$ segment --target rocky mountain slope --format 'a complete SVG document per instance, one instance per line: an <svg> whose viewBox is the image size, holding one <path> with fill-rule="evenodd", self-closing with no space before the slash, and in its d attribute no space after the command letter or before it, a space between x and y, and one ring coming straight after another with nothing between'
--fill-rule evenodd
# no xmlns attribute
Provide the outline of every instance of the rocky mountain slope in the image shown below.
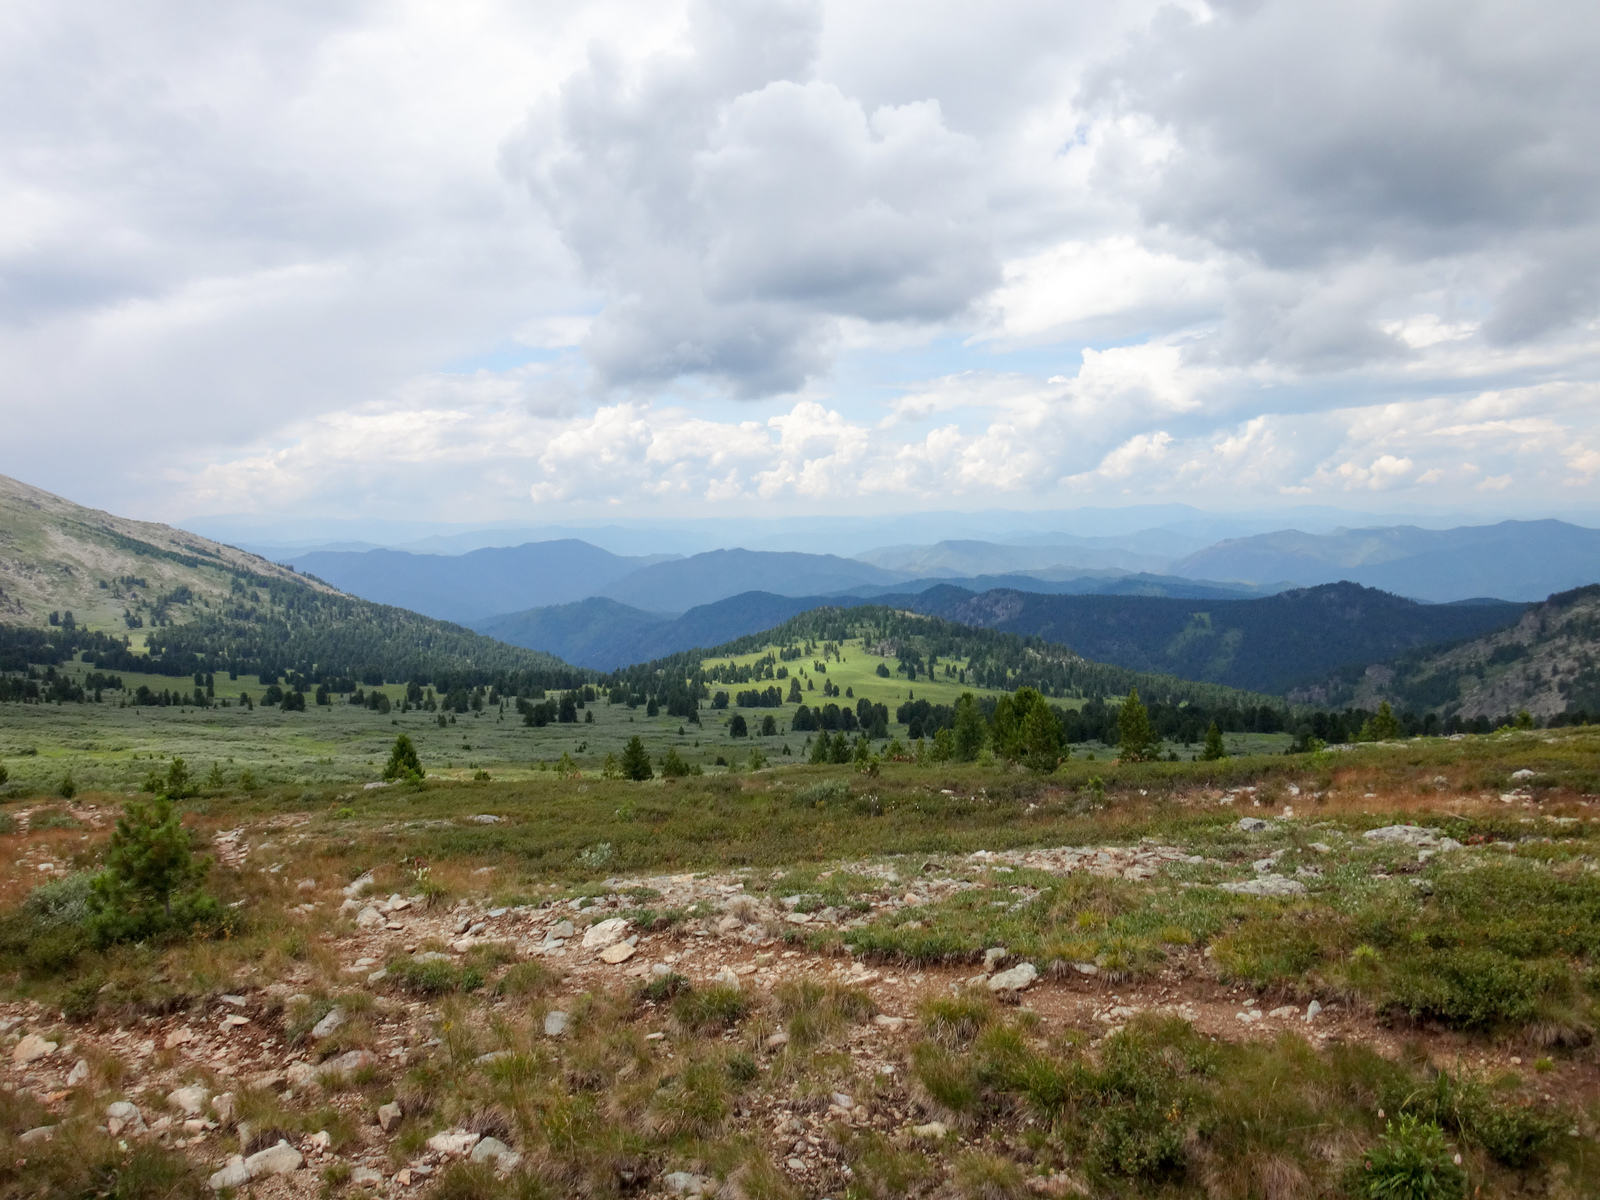
<svg viewBox="0 0 1600 1200"><path fill-rule="evenodd" d="M1345 671L1290 693L1290 700L1324 706L1350 704L1371 708L1384 699L1405 709L1496 720L1525 709L1543 721L1560 714L1583 712L1600 716L1600 584L1551 596L1545 603L1529 607L1517 622L1502 629L1442 650L1420 649L1389 662Z"/></svg>

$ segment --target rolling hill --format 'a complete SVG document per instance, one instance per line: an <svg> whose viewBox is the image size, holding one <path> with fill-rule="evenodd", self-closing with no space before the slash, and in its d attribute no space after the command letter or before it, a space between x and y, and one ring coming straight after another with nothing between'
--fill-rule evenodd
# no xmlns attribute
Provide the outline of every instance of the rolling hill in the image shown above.
<svg viewBox="0 0 1600 1200"><path fill-rule="evenodd" d="M10 670L80 652L106 669L186 676L198 671L340 680L451 683L516 679L522 688L561 686L593 677L551 656L495 641L460 626L346 595L324 583L228 546L168 526L113 517L0 475L0 661Z"/></svg>
<svg viewBox="0 0 1600 1200"><path fill-rule="evenodd" d="M1290 591L1258 599L1197 601L1156 597L1055 596L1005 590L976 594L947 585L891 602L957 622L1008 631L1070 646L1084 658L1278 695L1347 664L1385 661L1413 648L1473 637L1516 622L1524 606L1505 603L1426 605L1355 584L1343 583Z"/></svg>
<svg viewBox="0 0 1600 1200"><path fill-rule="evenodd" d="M1342 530L1320 536L1288 530L1222 541L1185 557L1169 568L1177 575L1212 580L1293 580L1304 585L1351 581L1420 600L1442 602L1489 596L1532 602L1554 593L1600 580L1600 532L1552 519L1430 530L1409 526Z"/></svg>

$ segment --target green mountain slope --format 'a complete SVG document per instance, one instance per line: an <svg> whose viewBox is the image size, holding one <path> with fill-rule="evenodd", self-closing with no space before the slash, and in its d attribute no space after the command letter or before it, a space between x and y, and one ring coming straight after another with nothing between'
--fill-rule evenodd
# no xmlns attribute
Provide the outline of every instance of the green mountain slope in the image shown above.
<svg viewBox="0 0 1600 1200"><path fill-rule="evenodd" d="M1524 709L1542 720L1580 713L1600 717L1600 584L1550 596L1545 603L1530 607L1515 625L1447 648L1421 648L1383 664L1345 669L1320 683L1291 691L1291 701L1320 705L1353 704L1370 708L1383 700L1417 712L1434 711L1448 717L1501 719Z"/></svg>
<svg viewBox="0 0 1600 1200"><path fill-rule="evenodd" d="M112 517L0 475L0 671L55 663L80 651L104 669L185 676L199 672L301 677L309 685L324 681L456 683L515 682L519 694L593 678L549 655L502 643L455 625L348 596L320 582L231 547L171 527Z"/></svg>
<svg viewBox="0 0 1600 1200"><path fill-rule="evenodd" d="M1200 600L1136 596L1047 595L1001 590L975 595L953 587L937 587L917 596L891 598L891 602L965 624L979 625L1065 644L1091 660L1279 695L1296 685L1323 678L1347 664L1381 663L1414 648L1451 643L1515 623L1526 606L1492 601L1479 604L1426 605L1345 581L1261 598Z"/></svg>

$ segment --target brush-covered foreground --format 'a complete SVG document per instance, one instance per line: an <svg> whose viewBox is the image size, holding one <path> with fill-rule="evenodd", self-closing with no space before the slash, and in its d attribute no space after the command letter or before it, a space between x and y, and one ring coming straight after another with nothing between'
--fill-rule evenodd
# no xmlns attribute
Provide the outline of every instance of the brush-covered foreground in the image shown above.
<svg viewBox="0 0 1600 1200"><path fill-rule="evenodd" d="M349 790L305 785L189 800L184 822L215 861L205 885L231 915L227 936L96 948L84 905L123 797L99 793L5 804L0 832L0 1197L189 1195L507 1197L722 1195L730 1197L1024 1197L1592 1196L1600 1193L1600 1088L1593 1037L1600 978L1600 734L1571 730L1372 746L1355 751L1196 763L1070 763L1049 777L980 766L805 767L638 783L554 777Z"/></svg>

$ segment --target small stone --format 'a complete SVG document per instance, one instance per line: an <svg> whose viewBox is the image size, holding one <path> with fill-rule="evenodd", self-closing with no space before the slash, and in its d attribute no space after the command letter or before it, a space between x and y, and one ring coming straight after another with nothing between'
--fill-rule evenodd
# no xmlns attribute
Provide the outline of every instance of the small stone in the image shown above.
<svg viewBox="0 0 1600 1200"><path fill-rule="evenodd" d="M1288 1019L1299 1015L1299 1009L1295 1006L1281 1006L1272 1010L1268 1014L1269 1017L1275 1019Z"/></svg>
<svg viewBox="0 0 1600 1200"><path fill-rule="evenodd" d="M997 973L987 981L987 987L994 992L1008 991L1012 992L1024 990L1036 980L1038 973L1033 963L1023 963L1006 971Z"/></svg>
<svg viewBox="0 0 1600 1200"><path fill-rule="evenodd" d="M804 925L808 924L813 920L812 915L808 913L793 912L788 914L785 918L787 922L796 925Z"/></svg>
<svg viewBox="0 0 1600 1200"><path fill-rule="evenodd" d="M776 1050L786 1046L789 1042L789 1035L785 1032L781 1030L774 1033L767 1038L765 1044L768 1050Z"/></svg>
<svg viewBox="0 0 1600 1200"><path fill-rule="evenodd" d="M356 924L363 928L370 928L382 925L386 922L383 914L375 907L369 905L360 909L356 918Z"/></svg>
<svg viewBox="0 0 1600 1200"><path fill-rule="evenodd" d="M725 935L735 932L744 926L744 922L738 917L731 914L722 918L717 925L717 933Z"/></svg>
<svg viewBox="0 0 1600 1200"><path fill-rule="evenodd" d="M218 1121L224 1128L232 1125L237 1114L237 1108L235 1094L231 1092L226 1092L214 1097L212 1101L212 1109Z"/></svg>
<svg viewBox="0 0 1600 1200"><path fill-rule="evenodd" d="M569 920L562 920L550 928L547 932L547 938L570 939L575 935L575 929L573 923Z"/></svg>
<svg viewBox="0 0 1600 1200"><path fill-rule="evenodd" d="M602 961L612 965L617 965L631 958L636 952L636 947L625 942L618 941L607 946L599 955Z"/></svg>
<svg viewBox="0 0 1600 1200"><path fill-rule="evenodd" d="M1245 832L1261 832L1269 829L1269 823L1263 819L1251 817L1240 818L1237 824L1237 828Z"/></svg>
<svg viewBox="0 0 1600 1200"><path fill-rule="evenodd" d="M140 1109L130 1101L122 1100L111 1103L105 1110L108 1131L112 1137L116 1137L125 1130L136 1133L146 1133L146 1126Z"/></svg>
<svg viewBox="0 0 1600 1200"><path fill-rule="evenodd" d="M342 1009L338 1007L333 1007L312 1027L311 1036L318 1038L327 1037L340 1027L345 1021L345 1015Z"/></svg>
<svg viewBox="0 0 1600 1200"><path fill-rule="evenodd" d="M627 918L615 917L599 922L589 927L584 933L582 944L585 949L602 950L619 942L624 938L629 922Z"/></svg>
<svg viewBox="0 0 1600 1200"><path fill-rule="evenodd" d="M410 1187L412 1180L412 1173L410 1169L406 1168L397 1172L394 1178L396 1183L402 1187Z"/></svg>
<svg viewBox="0 0 1600 1200"><path fill-rule="evenodd" d="M284 1175L299 1169L304 1161L302 1155L285 1140L280 1140L276 1145L252 1155L243 1161L250 1180L269 1175Z"/></svg>
<svg viewBox="0 0 1600 1200"><path fill-rule="evenodd" d="M25 1145L41 1144L52 1140L56 1131L56 1126L49 1125L32 1128L21 1134L18 1138L19 1143Z"/></svg>
<svg viewBox="0 0 1600 1200"><path fill-rule="evenodd" d="M86 1059L79 1059L67 1076L65 1084L69 1087L77 1087L87 1081L90 1071L89 1065Z"/></svg>
<svg viewBox="0 0 1600 1200"><path fill-rule="evenodd" d="M1005 947L997 947L986 949L983 959L983 969L985 974L994 971L997 965L1006 958L1008 952Z"/></svg>
<svg viewBox="0 0 1600 1200"><path fill-rule="evenodd" d="M179 1027L169 1032L166 1036L163 1043L165 1049L173 1049L192 1041L194 1036L193 1031L187 1027Z"/></svg>
<svg viewBox="0 0 1600 1200"><path fill-rule="evenodd" d="M1096 976L1099 972L1099 968L1094 962L1074 962L1072 965L1074 970L1083 975L1088 976Z"/></svg>
<svg viewBox="0 0 1600 1200"><path fill-rule="evenodd" d="M324 1129L308 1137L307 1144L318 1152L325 1152L331 1148L331 1134Z"/></svg>
<svg viewBox="0 0 1600 1200"><path fill-rule="evenodd" d="M218 1191L228 1188L237 1189L248 1183L251 1177L246 1161L241 1155L235 1155L230 1157L224 1167L210 1176L207 1182L211 1188Z"/></svg>
<svg viewBox="0 0 1600 1200"><path fill-rule="evenodd" d="M209 1096L208 1090L198 1084L177 1089L167 1096L169 1106L179 1109L187 1116L197 1116L205 1110Z"/></svg>
<svg viewBox="0 0 1600 1200"><path fill-rule="evenodd" d="M1253 880L1220 884L1218 889L1230 893L1266 897L1278 897L1304 894L1308 890L1303 883L1275 874L1265 874Z"/></svg>
<svg viewBox="0 0 1600 1200"><path fill-rule="evenodd" d="M545 1035L552 1038L563 1036L567 1030L569 1019L568 1013L558 1010L552 1010L545 1015L543 1026Z"/></svg>
<svg viewBox="0 0 1600 1200"><path fill-rule="evenodd" d="M912 1127L911 1132L913 1136L921 1139L934 1140L942 1139L949 1134L949 1128L942 1122L935 1121Z"/></svg>
<svg viewBox="0 0 1600 1200"><path fill-rule="evenodd" d="M1323 1010L1323 1007L1318 1000L1313 1000L1308 1005L1303 1020L1309 1023L1315 1019Z"/></svg>
<svg viewBox="0 0 1600 1200"><path fill-rule="evenodd" d="M805 1162L801 1159L792 1157L787 1159L785 1164L790 1171L798 1173L805 1171Z"/></svg>
<svg viewBox="0 0 1600 1200"><path fill-rule="evenodd" d="M367 976L366 982L370 985L375 985L388 978L389 973L387 968L380 968Z"/></svg>
<svg viewBox="0 0 1600 1200"><path fill-rule="evenodd" d="M323 1075L339 1074L348 1075L366 1067L375 1067L379 1061L376 1055L363 1048L349 1051L326 1062L322 1065L316 1074Z"/></svg>
<svg viewBox="0 0 1600 1200"><path fill-rule="evenodd" d="M689 1197L709 1196L715 1193L717 1189L716 1181L709 1177L682 1171L676 1171L664 1175L661 1181L664 1187L672 1194Z"/></svg>
<svg viewBox="0 0 1600 1200"><path fill-rule="evenodd" d="M830 1095L830 1100L832 1104L846 1111L852 1110L855 1106L855 1101L850 1095L840 1092L835 1092Z"/></svg>
<svg viewBox="0 0 1600 1200"><path fill-rule="evenodd" d="M873 1017L873 1024L877 1027L891 1031L897 1031L903 1028L905 1024L905 1018L891 1016L884 1014L878 1014Z"/></svg>
<svg viewBox="0 0 1600 1200"><path fill-rule="evenodd" d="M480 1135L472 1132L460 1130L449 1130L435 1135L427 1140L427 1145L430 1150L445 1156L463 1155L469 1152L480 1139Z"/></svg>
<svg viewBox="0 0 1600 1200"><path fill-rule="evenodd" d="M473 1162L492 1161L505 1168L507 1159L516 1160L520 1158L512 1148L495 1137L484 1137L473 1146L470 1157Z"/></svg>
<svg viewBox="0 0 1600 1200"><path fill-rule="evenodd" d="M403 1115L400 1107L397 1103L391 1102L379 1107L377 1111L377 1121L382 1131L386 1134L390 1133L400 1124Z"/></svg>
<svg viewBox="0 0 1600 1200"><path fill-rule="evenodd" d="M383 1184L383 1175L378 1170L363 1166L354 1169L351 1174L350 1181L353 1185L360 1187L377 1187Z"/></svg>
<svg viewBox="0 0 1600 1200"><path fill-rule="evenodd" d="M29 1034L18 1042L12 1051L12 1060L15 1065L26 1065L53 1054L58 1048L58 1043L48 1041L37 1034Z"/></svg>
<svg viewBox="0 0 1600 1200"><path fill-rule="evenodd" d="M316 1082L317 1070L310 1064L302 1061L298 1061L288 1065L284 1072L284 1079L288 1087L296 1089L302 1089Z"/></svg>

